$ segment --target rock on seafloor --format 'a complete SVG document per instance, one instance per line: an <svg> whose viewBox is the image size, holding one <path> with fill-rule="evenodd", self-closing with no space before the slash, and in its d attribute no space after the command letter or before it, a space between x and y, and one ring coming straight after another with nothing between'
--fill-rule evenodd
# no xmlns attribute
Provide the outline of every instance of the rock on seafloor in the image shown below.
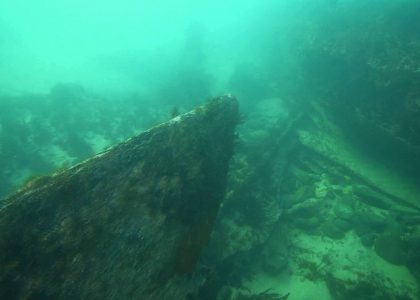
<svg viewBox="0 0 420 300"><path fill-rule="evenodd" d="M29 184L0 204L0 299L185 299L189 293L194 292L193 274L201 250L207 244L220 203L224 195L229 161L233 153L235 127L239 119L238 104L234 97L227 95L214 99L205 105L142 133L120 144L105 152L53 176L44 177Z"/></svg>

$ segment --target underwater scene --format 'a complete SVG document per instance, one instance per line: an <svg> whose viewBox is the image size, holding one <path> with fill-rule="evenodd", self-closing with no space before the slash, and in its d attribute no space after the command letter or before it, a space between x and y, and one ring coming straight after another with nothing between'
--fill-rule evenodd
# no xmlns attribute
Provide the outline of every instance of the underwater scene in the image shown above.
<svg viewBox="0 0 420 300"><path fill-rule="evenodd" d="M290 300L420 300L420 2L416 0L171 0L109 0L99 1L63 0L1 1L0 7L0 299L47 299Z"/></svg>

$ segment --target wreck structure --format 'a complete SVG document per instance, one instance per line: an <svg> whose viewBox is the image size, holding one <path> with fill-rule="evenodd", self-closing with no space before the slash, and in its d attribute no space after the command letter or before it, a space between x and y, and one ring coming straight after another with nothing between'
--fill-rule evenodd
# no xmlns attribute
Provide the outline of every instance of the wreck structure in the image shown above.
<svg viewBox="0 0 420 300"><path fill-rule="evenodd" d="M229 95L214 99L205 105L146 131L92 158L59 173L34 180L0 204L0 299L184 299L193 294L198 285L194 283L198 278L194 273L201 250L207 244L220 203L224 196L229 161L233 153L235 127L239 119L237 100Z"/></svg>

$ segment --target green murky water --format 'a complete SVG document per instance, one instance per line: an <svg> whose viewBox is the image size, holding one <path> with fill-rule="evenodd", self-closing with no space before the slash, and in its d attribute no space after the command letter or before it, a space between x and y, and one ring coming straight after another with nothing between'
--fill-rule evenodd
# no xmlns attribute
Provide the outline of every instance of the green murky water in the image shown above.
<svg viewBox="0 0 420 300"><path fill-rule="evenodd" d="M408 0L358 1L354 0L216 1L87 1L18 0L0 3L0 197L6 197L32 178L66 168L177 114L185 112L215 96L232 92L239 100L244 121L239 128L235 155L231 164L228 189L210 242L197 269L209 272L192 299L287 299L292 300L321 299L420 299L420 3Z"/></svg>

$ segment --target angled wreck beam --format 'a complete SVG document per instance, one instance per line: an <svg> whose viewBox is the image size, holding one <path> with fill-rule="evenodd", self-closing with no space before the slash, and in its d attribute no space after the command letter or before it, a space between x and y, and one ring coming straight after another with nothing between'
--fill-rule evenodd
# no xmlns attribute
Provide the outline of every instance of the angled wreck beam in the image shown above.
<svg viewBox="0 0 420 300"><path fill-rule="evenodd" d="M225 189L229 159L233 154L234 132L238 119L238 106L234 97L227 95L213 100L205 105L142 133L103 153L58 174L40 179L27 186L1 203L0 216L0 299L184 299L191 288L191 276L202 248L206 245Z"/></svg>

